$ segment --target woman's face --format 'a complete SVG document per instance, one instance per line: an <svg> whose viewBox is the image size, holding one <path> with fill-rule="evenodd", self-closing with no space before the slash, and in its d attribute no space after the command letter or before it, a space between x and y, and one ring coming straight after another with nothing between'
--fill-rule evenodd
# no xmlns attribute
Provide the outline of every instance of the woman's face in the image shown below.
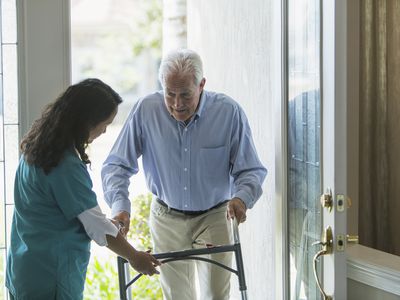
<svg viewBox="0 0 400 300"><path fill-rule="evenodd" d="M102 134L106 132L106 130L107 126L111 124L113 121L117 113L118 109L116 109L110 116L109 118L102 122L97 125L90 130L88 143L90 144L91 143L98 137Z"/></svg>

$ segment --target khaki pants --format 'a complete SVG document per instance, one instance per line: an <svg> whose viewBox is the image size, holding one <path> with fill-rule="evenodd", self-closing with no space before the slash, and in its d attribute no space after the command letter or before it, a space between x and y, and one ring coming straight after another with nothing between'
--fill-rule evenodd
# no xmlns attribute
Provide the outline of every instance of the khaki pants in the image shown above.
<svg viewBox="0 0 400 300"><path fill-rule="evenodd" d="M204 248L205 244L220 245L226 245L231 243L231 230L230 225L226 217L226 204L203 214L198 216L188 216L170 209L159 204L157 201L153 200L151 205L150 220L150 228L153 241L154 253L184 250L196 248ZM215 265L200 261L187 260L175 262L167 263L160 267L160 280L165 300L194 300L198 299L196 294L195 281L195 268L196 266L200 287L200 295L199 299L206 300L228 300L230 289L230 272ZM204 257L215 260L230 267L232 257L232 253L221 253L209 255Z"/></svg>

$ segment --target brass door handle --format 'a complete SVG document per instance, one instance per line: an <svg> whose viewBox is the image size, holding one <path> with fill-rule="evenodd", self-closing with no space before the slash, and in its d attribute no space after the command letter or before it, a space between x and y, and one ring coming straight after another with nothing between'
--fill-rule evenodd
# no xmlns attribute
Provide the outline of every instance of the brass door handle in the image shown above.
<svg viewBox="0 0 400 300"><path fill-rule="evenodd" d="M318 258L325 255L331 254L333 251L333 236L331 227L327 227L324 231L322 235L321 241L316 241L318 242L313 243L313 245L322 245L322 249L316 253L313 259L313 271L316 282L319 289L322 295L324 300L332 300L333 298L325 293L325 292L321 284L317 271L317 266Z"/></svg>

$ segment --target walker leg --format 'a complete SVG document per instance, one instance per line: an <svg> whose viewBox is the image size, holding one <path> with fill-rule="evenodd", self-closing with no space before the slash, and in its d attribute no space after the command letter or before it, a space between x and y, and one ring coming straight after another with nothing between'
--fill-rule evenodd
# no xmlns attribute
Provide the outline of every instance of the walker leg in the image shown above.
<svg viewBox="0 0 400 300"><path fill-rule="evenodd" d="M126 280L125 273L125 260L122 258L118 256L117 261L118 270L119 288L120 296L120 300L127 300Z"/></svg>
<svg viewBox="0 0 400 300"><path fill-rule="evenodd" d="M241 291L242 300L247 300L248 299L247 296L247 290L243 290L245 291Z"/></svg>

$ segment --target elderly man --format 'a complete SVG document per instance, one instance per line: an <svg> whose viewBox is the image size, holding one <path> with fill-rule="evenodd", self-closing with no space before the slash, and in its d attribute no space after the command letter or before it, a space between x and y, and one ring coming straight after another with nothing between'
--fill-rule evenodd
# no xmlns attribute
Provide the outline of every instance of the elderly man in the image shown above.
<svg viewBox="0 0 400 300"><path fill-rule="evenodd" d="M102 169L103 186L106 200L112 209L113 217L125 225L125 230L129 230L130 204L128 196L129 178L138 172L138 159L141 155L148 188L154 196L151 206L150 219L150 227L155 253L202 247L206 244L220 245L230 243L230 230L228 219L236 217L239 222L246 221L246 210L252 207L262 194L262 184L266 176L267 172L258 158L247 119L241 107L227 95L204 90L206 80L203 76L202 63L198 54L188 49L181 49L170 53L162 60L159 71L159 77L163 90L149 95L139 100L133 108ZM196 264L200 286L201 299L229 299L229 286L230 273L217 266L203 262L183 261L162 265L160 279L165 300L197 299L195 284L195 264ZM213 254L211 258L228 265L231 263L231 254Z"/></svg>

